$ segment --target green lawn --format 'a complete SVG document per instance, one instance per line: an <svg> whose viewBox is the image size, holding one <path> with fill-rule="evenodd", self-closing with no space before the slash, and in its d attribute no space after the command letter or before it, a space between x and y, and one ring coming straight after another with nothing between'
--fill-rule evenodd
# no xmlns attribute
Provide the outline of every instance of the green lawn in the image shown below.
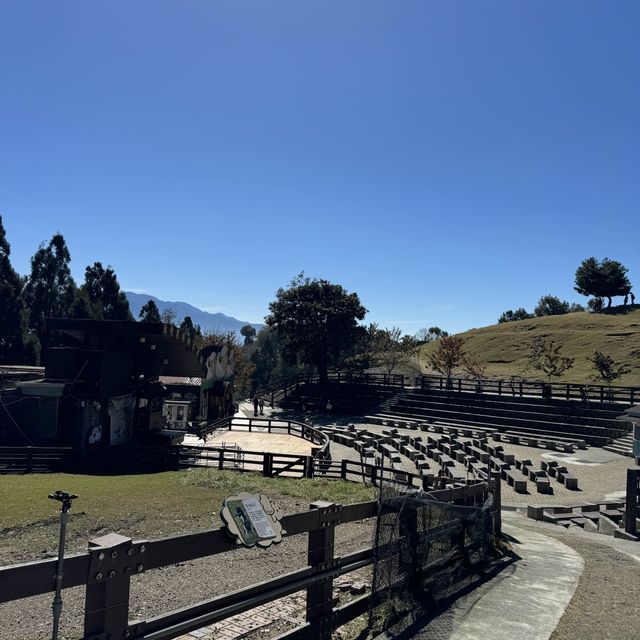
<svg viewBox="0 0 640 640"><path fill-rule="evenodd" d="M619 385L640 386L640 304L631 308L613 308L610 313L592 314L587 312L537 318L500 324L467 331L458 335L466 340L465 351L473 353L488 366L488 375L496 377L506 377L520 373L525 366L530 344L535 337L554 340L563 345L563 355L575 358L574 367L553 381L584 383L591 383L592 367L586 358L593 354L594 349L598 349L613 357L615 361L626 365L631 371L615 384ZM427 354L437 347L436 342L421 347L421 364L425 366ZM532 379L544 379L534 372L527 372L526 377Z"/></svg>
<svg viewBox="0 0 640 640"><path fill-rule="evenodd" d="M211 469L195 469L183 471L148 474L112 476L93 476L66 474L32 474L16 476L0 476L0 565L55 555L57 547L59 504L47 498L48 494L58 489L76 493L79 497L74 503L68 526L69 548L74 551L85 551L88 539L113 532L132 537L149 539L208 528L221 525L218 515L224 497L242 491L265 493L280 505L286 514L306 509L311 501L322 499L345 504L373 499L373 490L360 484L338 481L298 479L270 479L254 473L222 472Z"/></svg>

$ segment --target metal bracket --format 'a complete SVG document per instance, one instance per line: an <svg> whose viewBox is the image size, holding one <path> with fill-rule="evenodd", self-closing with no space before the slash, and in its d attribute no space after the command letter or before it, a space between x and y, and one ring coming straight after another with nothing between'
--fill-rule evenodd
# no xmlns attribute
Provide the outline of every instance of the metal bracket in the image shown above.
<svg viewBox="0 0 640 640"><path fill-rule="evenodd" d="M124 574L130 575L142 573L145 569L144 563L146 548L145 541L138 541L134 543L130 538L112 533L90 541L89 545L90 563L87 584L94 584L103 583L117 576Z"/></svg>
<svg viewBox="0 0 640 640"><path fill-rule="evenodd" d="M335 526L341 523L342 519L342 513L343 507L340 505L333 504L330 506L318 507L318 528L326 528L331 526Z"/></svg>

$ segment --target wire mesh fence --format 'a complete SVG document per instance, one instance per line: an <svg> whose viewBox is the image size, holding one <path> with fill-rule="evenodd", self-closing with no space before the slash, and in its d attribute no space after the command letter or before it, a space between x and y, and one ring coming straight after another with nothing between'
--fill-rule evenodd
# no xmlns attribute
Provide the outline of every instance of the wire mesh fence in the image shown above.
<svg viewBox="0 0 640 640"><path fill-rule="evenodd" d="M493 548L492 515L492 496L481 506L462 506L435 500L426 492L411 492L392 482L384 482L379 490L379 514L376 525L374 546L375 550L372 591L376 596L372 601L369 613L369 626L372 633L388 630L399 633L437 609L438 605L470 585L478 577L478 573L491 557Z"/></svg>

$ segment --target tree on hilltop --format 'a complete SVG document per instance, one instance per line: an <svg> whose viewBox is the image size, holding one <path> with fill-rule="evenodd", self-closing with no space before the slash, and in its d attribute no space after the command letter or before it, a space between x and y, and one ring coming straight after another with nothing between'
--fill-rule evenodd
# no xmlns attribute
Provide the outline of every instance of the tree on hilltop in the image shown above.
<svg viewBox="0 0 640 640"><path fill-rule="evenodd" d="M550 294L548 294L541 297L534 310L534 315L538 317L556 315L561 315L569 313L571 307L570 306L569 302L560 300L559 298Z"/></svg>
<svg viewBox="0 0 640 640"><path fill-rule="evenodd" d="M448 337L449 333L437 326L427 328L423 328L418 331L415 337L419 342L427 343L444 337Z"/></svg>
<svg viewBox="0 0 640 640"><path fill-rule="evenodd" d="M530 319L534 317L534 315L529 313L523 308L519 308L514 311L510 310L505 311L498 319L498 323L502 323L516 321L521 320Z"/></svg>
<svg viewBox="0 0 640 640"><path fill-rule="evenodd" d="M283 354L286 360L292 363L296 361L313 366L317 369L321 383L327 382L329 367L334 366L346 350L352 346L362 329L356 322L363 319L366 313L356 293L349 293L341 286L322 279L311 279L300 273L290 284L288 288L280 288L276 293L276 299L269 306L270 315L266 319L267 324L278 332L283 341Z"/></svg>
<svg viewBox="0 0 640 640"><path fill-rule="evenodd" d="M599 262L594 256L584 260L578 268L575 275L575 290L582 295L608 299L607 309L612 306L612 297L627 295L631 289L631 284L626 274L628 270L624 265L617 261L606 258Z"/></svg>

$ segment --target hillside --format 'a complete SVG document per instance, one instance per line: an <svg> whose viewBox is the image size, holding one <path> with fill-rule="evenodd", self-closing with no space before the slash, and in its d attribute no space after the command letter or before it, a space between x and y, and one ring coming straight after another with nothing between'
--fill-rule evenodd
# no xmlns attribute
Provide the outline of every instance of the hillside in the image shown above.
<svg viewBox="0 0 640 640"><path fill-rule="evenodd" d="M221 313L210 313L197 308L185 302L175 301L164 301L148 294L141 294L125 291L134 318L138 319L141 308L150 300L154 300L161 314L168 307L176 313L175 323L179 324L186 316L190 316L194 324L200 325L203 331L208 332L224 333L232 330L239 336L240 329L250 323L258 332L264 325L239 320Z"/></svg>
<svg viewBox="0 0 640 640"><path fill-rule="evenodd" d="M466 340L465 351L475 354L479 360L487 364L489 376L506 377L520 373L525 368L530 343L537 337L554 340L563 345L562 355L575 358L574 366L561 378L553 381L584 383L592 383L589 377L592 373L591 364L586 360L596 348L613 357L616 362L623 363L632 370L615 384L621 385L640 386L640 304L632 307L617 307L607 313L595 314L585 312L554 316L550 316L500 324L467 331L458 335ZM436 348L434 342L423 346L421 352L421 362L424 368L427 353ZM528 378L540 377L532 374L527 373Z"/></svg>

